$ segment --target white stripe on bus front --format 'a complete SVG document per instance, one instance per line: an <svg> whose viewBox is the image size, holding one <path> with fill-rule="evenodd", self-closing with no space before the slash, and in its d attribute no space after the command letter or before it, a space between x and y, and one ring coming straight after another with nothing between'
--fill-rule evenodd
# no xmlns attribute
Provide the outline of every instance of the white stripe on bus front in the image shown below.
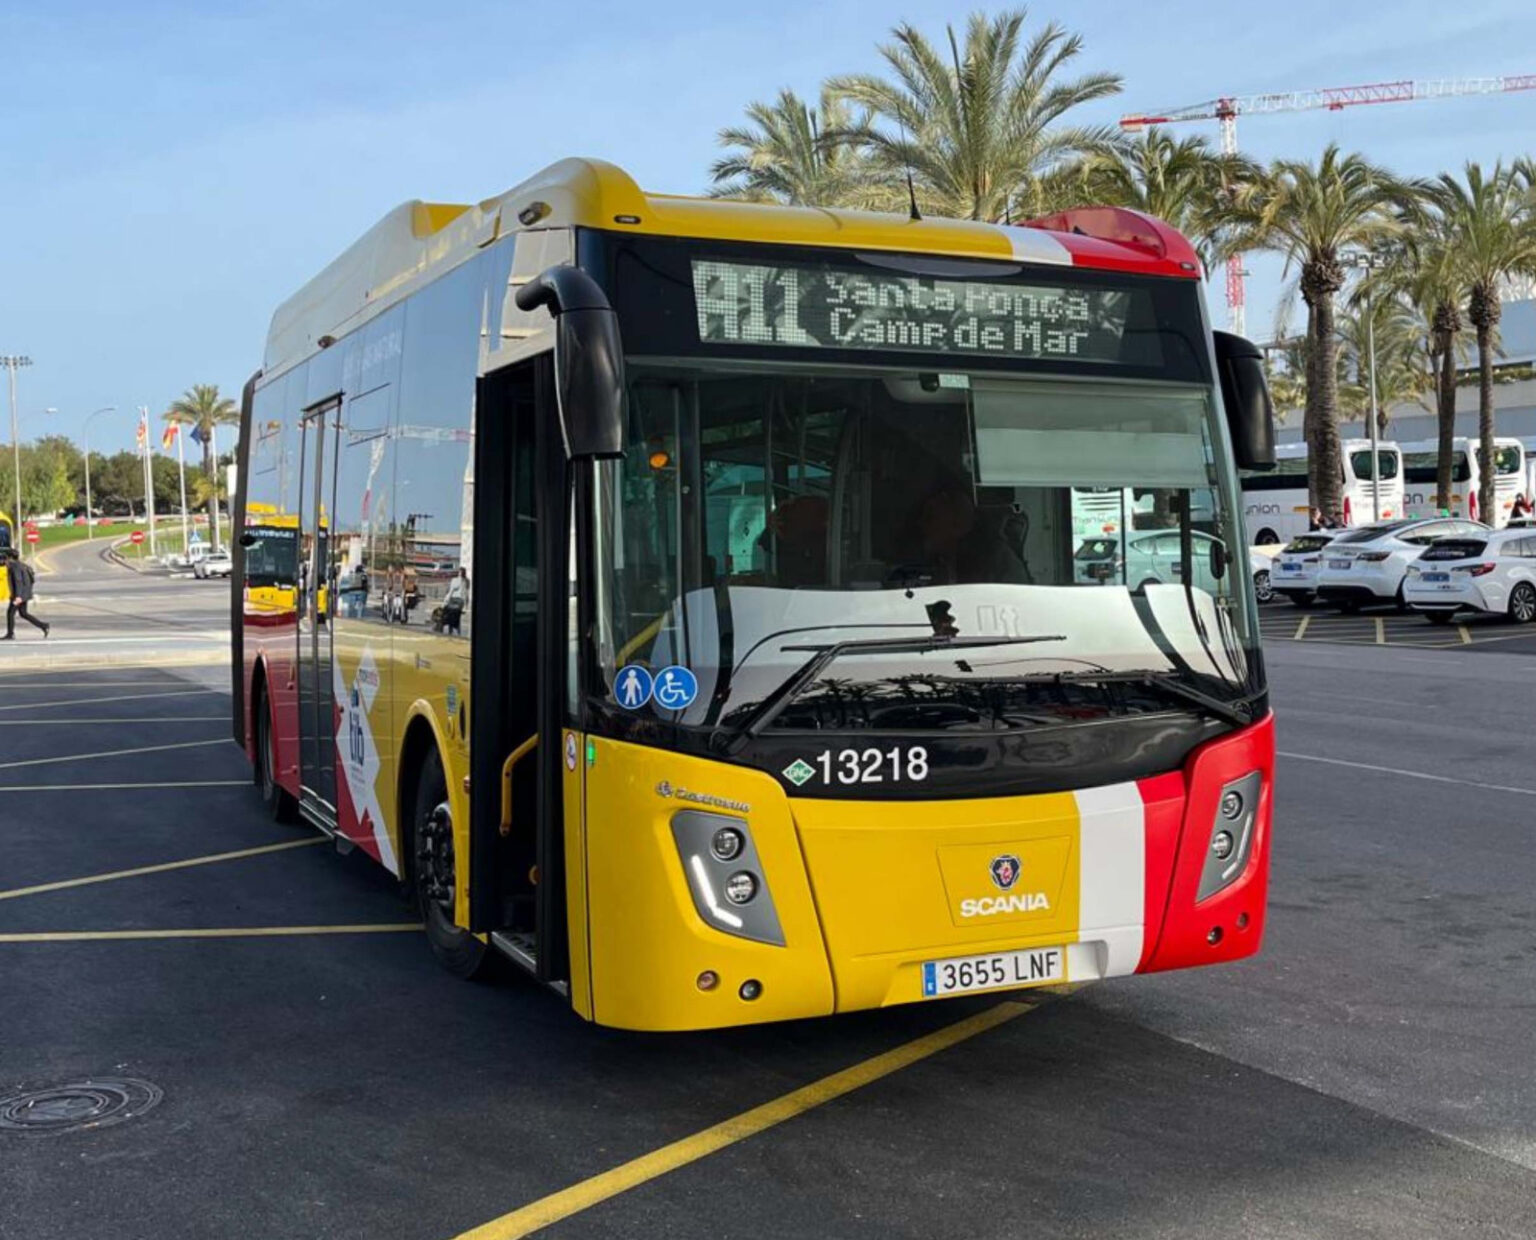
<svg viewBox="0 0 1536 1240"><path fill-rule="evenodd" d="M1008 240L1014 258L1024 262L1072 265L1074 260L1069 250L1048 233L1039 229L1007 225L994 225Z"/></svg>
<svg viewBox="0 0 1536 1240"><path fill-rule="evenodd" d="M1138 786L1133 782L1075 791L1080 823L1079 844L1080 854L1079 938L1104 943L1106 948L1102 977L1132 974L1139 964L1143 943L1145 912L1145 808Z"/></svg>

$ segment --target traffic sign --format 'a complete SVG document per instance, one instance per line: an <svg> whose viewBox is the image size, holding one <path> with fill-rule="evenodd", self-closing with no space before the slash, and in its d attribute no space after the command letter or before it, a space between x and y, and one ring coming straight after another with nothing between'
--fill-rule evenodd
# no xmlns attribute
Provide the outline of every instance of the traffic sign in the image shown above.
<svg viewBox="0 0 1536 1240"><path fill-rule="evenodd" d="M130 541L136 545L142 544L144 540L144 533L140 530L133 530L130 535Z"/></svg>
<svg viewBox="0 0 1536 1240"><path fill-rule="evenodd" d="M33 528L28 528L25 533L25 538L28 543L35 544L40 541L40 535L37 529Z"/></svg>

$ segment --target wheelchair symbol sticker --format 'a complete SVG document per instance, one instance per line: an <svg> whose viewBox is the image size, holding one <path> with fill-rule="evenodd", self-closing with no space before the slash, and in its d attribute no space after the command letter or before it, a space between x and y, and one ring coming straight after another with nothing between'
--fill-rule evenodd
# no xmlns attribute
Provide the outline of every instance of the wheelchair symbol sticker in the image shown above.
<svg viewBox="0 0 1536 1240"><path fill-rule="evenodd" d="M661 708L675 711L684 709L695 700L698 690L697 680L693 673L685 667L674 665L662 670L656 677L653 692L653 700Z"/></svg>
<svg viewBox="0 0 1536 1240"><path fill-rule="evenodd" d="M638 710L651 698L653 690L652 676L648 670L638 665L631 664L621 669L617 675L613 687L614 697L623 708L631 710Z"/></svg>

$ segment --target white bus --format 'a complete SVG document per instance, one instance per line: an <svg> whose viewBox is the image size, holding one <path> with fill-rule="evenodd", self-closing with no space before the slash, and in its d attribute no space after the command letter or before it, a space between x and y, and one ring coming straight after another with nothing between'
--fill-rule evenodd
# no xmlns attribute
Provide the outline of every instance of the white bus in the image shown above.
<svg viewBox="0 0 1536 1240"><path fill-rule="evenodd" d="M1507 525L1515 497L1527 485L1525 449L1518 438L1497 437L1494 441L1495 494L1496 510L1489 519L1479 512L1479 496L1481 483L1479 440L1457 437L1452 440L1451 503L1445 515L1481 520L1495 528ZM1435 502L1439 444L1432 439L1402 445L1405 483L1403 515L1413 518L1424 518L1442 515Z"/></svg>
<svg viewBox="0 0 1536 1240"><path fill-rule="evenodd" d="M1305 443L1278 444L1275 470L1241 474L1245 518L1251 544L1261 546L1284 543L1310 529L1307 478L1309 452ZM1403 457L1398 445L1389 441L1377 442L1380 514L1375 513L1372 500L1371 447L1368 439L1347 439L1340 442L1343 467L1341 519L1346 527L1402 517L1404 504Z"/></svg>

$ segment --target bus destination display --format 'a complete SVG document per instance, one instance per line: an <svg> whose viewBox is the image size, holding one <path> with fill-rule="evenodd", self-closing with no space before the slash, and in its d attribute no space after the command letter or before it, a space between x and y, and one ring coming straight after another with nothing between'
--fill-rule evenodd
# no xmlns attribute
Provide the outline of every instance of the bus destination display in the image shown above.
<svg viewBox="0 0 1536 1240"><path fill-rule="evenodd" d="M895 351L1108 363L1146 363L1144 334L1133 359L1125 357L1124 336L1133 298L1147 295L1139 291L1047 284L965 280L870 270L839 270L823 265L775 265L694 259L692 269L699 337L705 343Z"/></svg>

